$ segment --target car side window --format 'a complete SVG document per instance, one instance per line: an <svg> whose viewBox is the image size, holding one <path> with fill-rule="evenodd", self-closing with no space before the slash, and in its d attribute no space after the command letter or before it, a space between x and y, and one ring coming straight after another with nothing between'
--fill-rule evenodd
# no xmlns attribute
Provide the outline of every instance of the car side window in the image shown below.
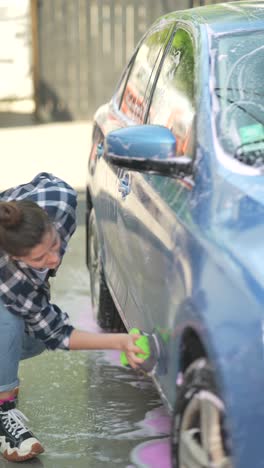
<svg viewBox="0 0 264 468"><path fill-rule="evenodd" d="M172 26L169 26L161 30L152 31L145 39L139 48L131 68L129 76L127 80L120 105L120 109L125 115L136 123L143 124L151 91L160 62L169 39Z"/></svg>
<svg viewBox="0 0 264 468"><path fill-rule="evenodd" d="M193 124L195 111L194 104L194 48L193 41L189 33L183 29L177 29L172 41L171 47L164 60L160 74L158 78L149 109L148 119L147 123L161 125L165 126L171 129L177 140L176 155L192 154L193 130Z"/></svg>

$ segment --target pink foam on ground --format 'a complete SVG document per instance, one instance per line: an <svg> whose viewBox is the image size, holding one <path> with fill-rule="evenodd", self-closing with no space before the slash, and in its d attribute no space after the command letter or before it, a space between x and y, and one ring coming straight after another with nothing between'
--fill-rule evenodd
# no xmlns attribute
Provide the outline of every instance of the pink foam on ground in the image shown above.
<svg viewBox="0 0 264 468"><path fill-rule="evenodd" d="M139 445L133 450L131 459L133 463L135 463L139 468L142 464L144 467L155 468L171 468L170 448L169 439L165 438L167 439L153 440Z"/></svg>
<svg viewBox="0 0 264 468"><path fill-rule="evenodd" d="M144 421L144 425L146 426L150 426L152 429L156 429L159 434L163 433L164 434L169 434L170 432L170 426L171 424L169 416L163 406L159 407L161 408L157 408L148 413L147 417Z"/></svg>

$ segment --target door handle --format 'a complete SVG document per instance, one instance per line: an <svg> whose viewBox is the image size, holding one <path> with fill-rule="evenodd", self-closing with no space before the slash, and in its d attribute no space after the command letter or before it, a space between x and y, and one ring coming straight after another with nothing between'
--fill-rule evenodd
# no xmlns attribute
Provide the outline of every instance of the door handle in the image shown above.
<svg viewBox="0 0 264 468"><path fill-rule="evenodd" d="M130 193L131 189L129 178L129 175L127 174L121 179L120 179L119 183L118 190L121 194L122 198L123 199Z"/></svg>

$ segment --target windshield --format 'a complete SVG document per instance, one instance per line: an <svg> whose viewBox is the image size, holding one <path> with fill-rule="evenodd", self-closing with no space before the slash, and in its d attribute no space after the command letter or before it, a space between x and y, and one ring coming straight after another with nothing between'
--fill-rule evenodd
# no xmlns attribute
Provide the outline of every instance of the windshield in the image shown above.
<svg viewBox="0 0 264 468"><path fill-rule="evenodd" d="M256 167L264 166L264 53L264 32L244 32L239 34L224 36L217 39L216 79L214 91L219 103L217 115L217 131L220 143L226 152L243 163Z"/></svg>

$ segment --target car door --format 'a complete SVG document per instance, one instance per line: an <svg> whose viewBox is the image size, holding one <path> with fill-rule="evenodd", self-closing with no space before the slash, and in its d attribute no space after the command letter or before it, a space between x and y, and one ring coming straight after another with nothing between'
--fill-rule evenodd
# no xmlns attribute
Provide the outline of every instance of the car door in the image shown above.
<svg viewBox="0 0 264 468"><path fill-rule="evenodd" d="M124 252L126 267L126 279L128 287L128 294L125 311L126 318L129 324L150 332L156 327L169 331L172 327L177 307L190 292L192 285L192 276L186 256L188 239L185 234L185 224L188 220L188 206L192 188L192 179L168 177L151 174L143 174L128 170L123 173L129 187L125 196L119 197L117 222L121 248ZM194 94L194 55L194 38L183 26L177 26L171 44L164 60L154 88L146 122L165 126L171 129L177 139L177 155L194 156L194 120L195 115Z"/></svg>
<svg viewBox="0 0 264 468"><path fill-rule="evenodd" d="M115 95L107 110L106 115L100 124L104 136L111 130L121 127L143 123L150 97L152 86L171 32L173 25L170 23L150 31L143 40L127 68ZM101 159L100 164L101 170L100 174L105 174L104 184L97 202L97 211L103 221L101 228L101 243L104 247L104 266L107 279L113 294L121 309L124 309L127 296L126 269L126 262L124 258L124 252L121 246L117 218L118 209L116 203L119 198L123 196L126 189L126 183L124 171L108 163L106 153Z"/></svg>

